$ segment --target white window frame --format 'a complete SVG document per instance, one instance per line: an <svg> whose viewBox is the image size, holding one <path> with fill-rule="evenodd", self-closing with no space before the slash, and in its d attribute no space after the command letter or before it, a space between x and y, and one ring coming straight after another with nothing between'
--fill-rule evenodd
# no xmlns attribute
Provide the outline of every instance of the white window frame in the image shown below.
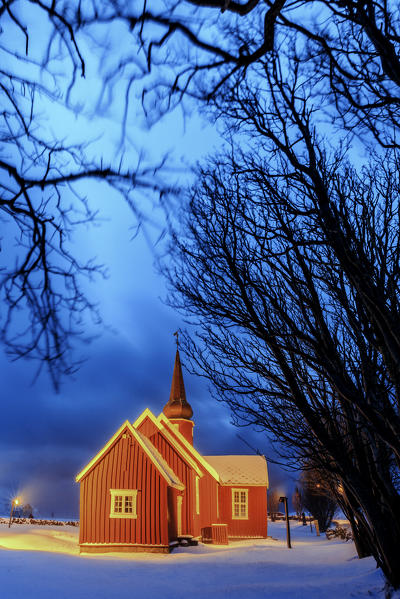
<svg viewBox="0 0 400 599"><path fill-rule="evenodd" d="M109 518L137 519L137 497L138 489L110 489L111 500L110 507L110 511ZM115 511L116 503L116 497L121 497L121 511ZM127 498L132 496L132 511L124 511L130 507L127 503Z"/></svg>
<svg viewBox="0 0 400 599"><path fill-rule="evenodd" d="M248 489L244 488L232 488L232 519L237 520L248 520ZM240 515L235 515L235 506L239 507L238 511ZM237 501L235 497L235 493L240 493ZM242 506L246 506L243 514ZM243 493L244 495L244 502L243 499Z"/></svg>
<svg viewBox="0 0 400 599"><path fill-rule="evenodd" d="M196 475L195 480L195 502L196 514L199 515L200 513L200 502L199 483L200 479L199 476Z"/></svg>

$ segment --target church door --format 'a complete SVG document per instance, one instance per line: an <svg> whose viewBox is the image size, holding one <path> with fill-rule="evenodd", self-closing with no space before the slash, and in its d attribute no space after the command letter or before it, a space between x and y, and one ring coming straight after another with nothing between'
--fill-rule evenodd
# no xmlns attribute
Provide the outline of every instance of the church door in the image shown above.
<svg viewBox="0 0 400 599"><path fill-rule="evenodd" d="M177 535L178 537L182 535L182 508L183 498L180 494L177 497Z"/></svg>

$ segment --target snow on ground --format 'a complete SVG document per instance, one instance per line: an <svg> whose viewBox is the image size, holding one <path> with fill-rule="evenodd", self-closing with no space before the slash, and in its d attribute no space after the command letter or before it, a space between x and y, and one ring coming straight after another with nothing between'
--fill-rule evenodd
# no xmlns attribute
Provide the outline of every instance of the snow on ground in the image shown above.
<svg viewBox="0 0 400 599"><path fill-rule="evenodd" d="M26 525L0 526L0 599L151 599L199 599L211 597L215 599L340 599L384 598L384 581L372 558L357 559L353 543L317 537L301 524L292 523L293 549L286 548L284 522L269 523L270 539L235 542L226 547L199 544L198 547L179 548L169 555L161 554L79 555L78 530L70 526L63 527ZM400 593L394 597L400 599Z"/></svg>

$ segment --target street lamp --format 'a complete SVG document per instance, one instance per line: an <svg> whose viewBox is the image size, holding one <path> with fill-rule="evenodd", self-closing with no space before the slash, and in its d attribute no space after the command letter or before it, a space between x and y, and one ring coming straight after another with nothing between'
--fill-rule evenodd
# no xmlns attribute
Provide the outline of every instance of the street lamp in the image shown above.
<svg viewBox="0 0 400 599"><path fill-rule="evenodd" d="M284 503L285 509L286 524L287 540L287 544L288 548L291 548L291 543L290 526L289 522L288 505L288 498L283 496L279 498L279 503Z"/></svg>
<svg viewBox="0 0 400 599"><path fill-rule="evenodd" d="M14 507L18 505L19 504L19 500L18 498L14 498L12 501L11 506L10 516L9 523L9 527L10 529L12 519L13 511L14 511Z"/></svg>

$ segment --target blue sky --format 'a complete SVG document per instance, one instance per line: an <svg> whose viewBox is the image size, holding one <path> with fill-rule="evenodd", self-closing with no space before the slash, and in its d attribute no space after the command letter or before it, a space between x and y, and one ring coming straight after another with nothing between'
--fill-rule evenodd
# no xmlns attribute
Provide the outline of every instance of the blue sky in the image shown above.
<svg viewBox="0 0 400 599"><path fill-rule="evenodd" d="M96 336L92 342L75 350L86 359L78 372L63 382L58 395L44 372L34 384L36 364L22 361L10 362L2 350L0 354L1 399L2 413L0 424L0 513L6 513L11 497L20 494L23 502L33 505L37 514L60 517L77 517L79 507L79 489L73 478L127 418L133 421L146 406L158 414L168 399L175 352L173 332L185 326L182 317L162 303L166 293L165 282L153 266L162 245L153 247L141 234L132 240L135 220L125 201L105 185L81 183L78 189L87 196L92 209L99 210L97 225L77 227L71 241L71 249L78 257L94 257L107 268L107 277L84 283L87 295L98 304L104 322L101 326L86 325L85 333ZM62 104L45 97L38 105L42 133L67 142L93 141L87 151L97 158L113 159L118 151L123 152L125 164L135 164L140 152L148 162L157 162L166 154L173 169L169 180L188 181L189 166L222 143L215 126L201 119L194 106L187 106L186 114L179 108L149 128L141 112L139 88L133 89L124 144L120 146L122 100L126 83L125 75L115 82L113 96L98 109L97 101L100 88L98 56L87 40L81 40L87 57L87 77L76 84L71 95L74 111L66 111ZM205 454L249 453L250 449L237 436L238 432L253 446L265 452L270 451L264 436L248 429L238 430L231 425L229 409L211 399L207 382L184 372L187 396L193 408L195 424L195 446ZM138 205L154 219L157 226L146 229L153 243L164 226L163 213L155 208L151 197L137 195ZM39 57L43 51L41 40L46 38L46 25L34 12L30 17L36 28L30 47L31 56ZM48 75L10 58L10 68L27 69L31 77L52 85ZM3 237L9 244L3 248L3 259L10 258L16 250L5 230ZM285 478L281 471L271 466L270 473L273 483ZM57 82L65 96L67 79L61 77ZM123 45L126 31L121 31L121 46L128 53L130 44ZM5 43L13 44L12 32L9 28ZM62 62L54 65L62 73L65 66ZM100 65L104 72L112 58ZM16 48L20 48L20 40L15 37Z"/></svg>
<svg viewBox="0 0 400 599"><path fill-rule="evenodd" d="M129 229L126 225L127 209L122 203L115 209L112 219L85 235L85 243L108 267L109 275L105 280L99 279L88 286L88 293L99 302L105 326L97 327L98 338L80 349L86 359L78 372L71 378L64 381L57 395L45 373L32 385L36 365L20 361L10 363L3 354L0 359L2 399L1 438L2 466L0 470L0 506L3 513L10 495L19 494L42 514L71 517L78 515L78 485L74 483L75 475L105 443L125 419L134 420L146 406L158 414L168 399L175 352L173 332L184 325L181 317L162 302L166 292L164 281L153 267L154 255L142 236L131 241ZM267 451L264 436L248 429L238 430L230 424L229 409L211 399L207 382L184 371L187 396L193 408L195 425L195 445L204 454L250 453L250 449L237 437L237 432L260 451Z"/></svg>

